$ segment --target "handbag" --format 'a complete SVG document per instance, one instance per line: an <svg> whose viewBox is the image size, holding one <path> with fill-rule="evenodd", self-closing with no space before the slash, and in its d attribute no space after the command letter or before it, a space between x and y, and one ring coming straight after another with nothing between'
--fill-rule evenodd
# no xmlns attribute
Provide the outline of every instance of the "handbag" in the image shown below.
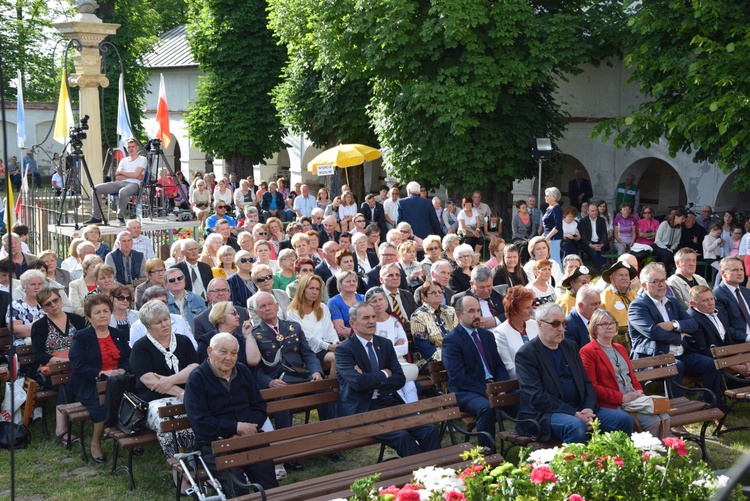
<svg viewBox="0 0 750 501"><path fill-rule="evenodd" d="M282 363L282 372L279 379L287 383L294 383L307 382L312 379L309 370L303 367L296 367L283 362Z"/></svg>
<svg viewBox="0 0 750 501"><path fill-rule="evenodd" d="M644 395L634 400L622 404L621 406L622 410L631 413L659 414L668 413L670 409L669 399L667 397L657 396L652 396Z"/></svg>
<svg viewBox="0 0 750 501"><path fill-rule="evenodd" d="M31 432L27 427L21 424L16 424L9 421L2 421L0 424L0 448L6 449L10 449L11 443L11 430L14 434L15 449L24 449L31 443Z"/></svg>
<svg viewBox="0 0 750 501"><path fill-rule="evenodd" d="M117 428L126 435L131 436L136 434L146 428L146 424L149 404L134 394L126 391L123 395L118 414Z"/></svg>

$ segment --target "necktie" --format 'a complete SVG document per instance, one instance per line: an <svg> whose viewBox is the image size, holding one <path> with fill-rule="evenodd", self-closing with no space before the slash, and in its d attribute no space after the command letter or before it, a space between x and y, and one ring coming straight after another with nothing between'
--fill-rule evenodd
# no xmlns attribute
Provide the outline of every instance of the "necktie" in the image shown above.
<svg viewBox="0 0 750 501"><path fill-rule="evenodd" d="M130 255L125 258L125 275L126 284L128 284L132 283L131 265L130 260Z"/></svg>
<svg viewBox="0 0 750 501"><path fill-rule="evenodd" d="M491 314L494 317L498 317L497 312L491 300L489 298L485 300L487 304Z"/></svg>
<svg viewBox="0 0 750 501"><path fill-rule="evenodd" d="M739 288L735 288L735 293L740 309L746 322L746 324L750 325L750 313L747 308L740 292Z"/></svg>
<svg viewBox="0 0 750 501"><path fill-rule="evenodd" d="M196 269L196 264L191 267L191 277L193 284L193 292L200 295L205 301L205 292L197 274Z"/></svg>
<svg viewBox="0 0 750 501"><path fill-rule="evenodd" d="M371 372L375 372L379 369L378 360L371 341L368 341L366 345L367 347L369 359L370 360Z"/></svg>
<svg viewBox="0 0 750 501"><path fill-rule="evenodd" d="M474 342L478 349L481 357L485 366L485 368L489 373L489 365L484 348L478 335L477 331L472 331L471 335L474 341Z"/></svg>
<svg viewBox="0 0 750 501"><path fill-rule="evenodd" d="M392 310L394 314L399 320L403 324L405 324L405 319L401 310L398 302L396 298L397 298L398 293L393 292L389 294L392 299Z"/></svg>

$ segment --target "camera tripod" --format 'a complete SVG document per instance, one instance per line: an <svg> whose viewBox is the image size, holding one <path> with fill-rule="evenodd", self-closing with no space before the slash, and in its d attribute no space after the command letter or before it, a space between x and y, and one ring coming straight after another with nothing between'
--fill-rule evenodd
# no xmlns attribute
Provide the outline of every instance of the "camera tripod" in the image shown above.
<svg viewBox="0 0 750 501"><path fill-rule="evenodd" d="M141 184L138 194L137 203L142 203L145 189L147 190L148 202L146 206L149 213L149 218L153 221L155 201L159 198L162 198L162 204L166 213L167 200L165 187L158 182L158 178L160 170L160 163L163 162L164 166L169 174L175 182L181 197L187 201L188 197L184 187L181 183L177 182L175 173L171 166L167 160L161 145L161 140L157 138L150 141L150 146L147 157L148 161L145 182ZM157 187L162 188L162 192L161 197L157 195Z"/></svg>
<svg viewBox="0 0 750 501"><path fill-rule="evenodd" d="M82 131L88 129L88 121L89 117L87 114L81 121L81 125L70 129L70 138L69 143L73 150L66 158L66 178L64 183L59 212L56 224L60 226L64 214L65 204L69 190L74 196L74 226L76 230L80 229L79 222L79 212L81 204L81 195L80 172L85 172L88 181L93 190L92 201L92 210L94 202L96 203L103 218L102 225L107 226L108 222L104 216L101 205L101 201L90 173L82 148L83 143L82 140L86 138L86 134Z"/></svg>

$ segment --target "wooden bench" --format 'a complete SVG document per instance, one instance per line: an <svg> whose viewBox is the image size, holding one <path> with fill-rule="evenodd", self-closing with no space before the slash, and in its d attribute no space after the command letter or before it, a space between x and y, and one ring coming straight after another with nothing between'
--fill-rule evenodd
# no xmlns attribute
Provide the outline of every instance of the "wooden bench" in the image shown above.
<svg viewBox="0 0 750 501"><path fill-rule="evenodd" d="M722 417L714 434L718 436L722 433L750 429L746 426L723 428L725 420L737 404L750 401L750 381L730 369L732 366L750 363L750 343L740 343L727 346L713 347L711 349L716 369L721 374L722 393L721 398L727 406L726 416Z"/></svg>
<svg viewBox="0 0 750 501"><path fill-rule="evenodd" d="M716 407L716 398L709 389L701 388L689 388L679 385L687 393L703 393L709 396L708 401L692 400L686 397L670 398L670 409L669 413L672 427L696 424L701 424L701 430L698 435L688 434L684 438L692 441L699 445L704 460L708 459L707 451L705 445L705 437L707 428L723 418L724 413ZM631 361L637 379L644 387L651 382L661 383L663 390L660 395L671 397L671 385L676 384L671 379L678 373L674 355L668 354L636 359Z"/></svg>
<svg viewBox="0 0 750 501"><path fill-rule="evenodd" d="M78 443L81 448L83 462L88 465L88 457L86 450L84 437L85 425L90 418L88 409L81 402L76 402L57 406L57 410L66 416L68 433L67 438L67 446L69 449L72 445L72 430L74 422L79 424L79 438ZM107 381L97 381L97 391L99 395L99 400L102 405L104 401Z"/></svg>
<svg viewBox="0 0 750 501"><path fill-rule="evenodd" d="M34 408L41 408L42 414L42 429L45 437L49 437L49 431L47 422L48 416L48 408L46 403L51 400L57 400L58 393L57 386L53 383L49 389L36 385ZM16 347L16 352L18 356L19 368L32 367L36 363L31 344ZM70 371L70 364L66 363L50 364L50 378L53 374L52 370L54 366L58 366L55 370L55 374L65 371Z"/></svg>
<svg viewBox="0 0 750 501"><path fill-rule="evenodd" d="M212 443L217 470L224 471L268 460L279 462L297 461L308 458L379 443L375 437L381 434L423 425L440 425L446 421L450 427L456 426L452 421L460 415L454 394L447 394L389 408L302 425L249 436L216 441ZM377 464L374 469L370 467L317 478L275 488L263 493L256 493L240 498L244 500L276 499L287 501L304 500L347 489L353 480L377 472L381 473L381 480L401 478L420 466L439 463L446 465L460 463L459 451L471 448L470 443ZM235 484L248 488L253 488L238 479L230 472L230 476ZM493 461L498 462L503 460L493 452ZM460 433L476 435L465 430L458 429Z"/></svg>
<svg viewBox="0 0 750 501"><path fill-rule="evenodd" d="M487 395L490 403L490 407L495 409L500 413L502 420L497 420L501 429L499 433L500 441L500 453L507 456L508 452L515 447L528 447L534 450L559 446L561 442L553 440L545 442L538 441L535 437L517 434L514 430L505 430L503 419L517 424L521 421L531 423L537 431L537 437L541 431L539 423L532 419L519 420L507 413L506 409L513 406L518 407L520 400L519 384L517 380L510 380L508 381L495 382L487 384ZM504 444L508 442L508 447Z"/></svg>
<svg viewBox="0 0 750 501"><path fill-rule="evenodd" d="M105 428L103 438L113 440L112 467L110 473L113 476L119 473L127 473L131 491L135 489L135 485L133 463L133 458L136 454L136 450L152 444L158 444L157 434L154 431L146 429L135 435L127 435L121 431L115 426ZM122 450L127 451L127 463L123 465L118 466L120 451Z"/></svg>
<svg viewBox="0 0 750 501"><path fill-rule="evenodd" d="M449 392L447 383L448 377L445 367L442 361L434 361L428 363L428 373L434 388L438 394L448 394ZM461 411L459 416L463 427L470 431L473 430L476 425L476 417L469 413ZM445 430L441 430L441 437L444 431Z"/></svg>

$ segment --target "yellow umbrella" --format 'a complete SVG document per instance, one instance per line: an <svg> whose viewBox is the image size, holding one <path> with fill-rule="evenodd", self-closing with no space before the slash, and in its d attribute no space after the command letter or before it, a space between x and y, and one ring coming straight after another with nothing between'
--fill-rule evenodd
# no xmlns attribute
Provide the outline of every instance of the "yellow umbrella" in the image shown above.
<svg viewBox="0 0 750 501"><path fill-rule="evenodd" d="M333 165L342 168L359 165L366 161L371 161L381 157L381 155L378 149L360 144L342 144L324 151L317 156L308 163L308 170L317 175L317 167L324 165Z"/></svg>

